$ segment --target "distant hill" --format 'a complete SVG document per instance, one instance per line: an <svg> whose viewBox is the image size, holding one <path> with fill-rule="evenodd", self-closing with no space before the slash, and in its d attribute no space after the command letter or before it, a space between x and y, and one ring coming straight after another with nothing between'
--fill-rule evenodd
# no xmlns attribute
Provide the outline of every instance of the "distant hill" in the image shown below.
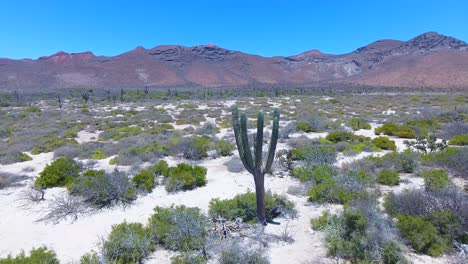
<svg viewBox="0 0 468 264"><path fill-rule="evenodd" d="M346 54L339 55L325 54L317 50L311 50L295 56L264 57L226 49L211 44L191 47L172 45L159 46L149 49L138 47L133 50L113 57L95 56L92 52L72 53L59 52L53 55L41 57L36 60L27 59L19 60L0 58L0 88L5 89L64 88L106 88L129 87L198 86L209 87L232 86L245 86L255 84L273 85L278 84L286 85L349 84L377 86L450 88L468 88L468 46L466 42L430 31L407 41L389 40L380 40Z"/></svg>

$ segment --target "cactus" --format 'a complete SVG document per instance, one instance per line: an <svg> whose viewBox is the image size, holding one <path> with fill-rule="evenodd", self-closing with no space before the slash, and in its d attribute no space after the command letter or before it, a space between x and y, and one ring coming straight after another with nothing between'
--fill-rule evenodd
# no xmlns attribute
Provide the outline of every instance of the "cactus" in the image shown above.
<svg viewBox="0 0 468 264"><path fill-rule="evenodd" d="M265 225L266 223L266 214L264 196L265 198L264 179L265 173L270 173L272 165L274 160L276 147L278 138L279 118L279 111L275 108L273 118L273 126L271 136L269 149L266 162L264 163L262 158L263 152L263 139L264 117L262 112L258 113L256 138L253 143L254 145L254 152L252 155L247 132L247 121L246 114L242 113L239 118L239 112L237 106L235 106L232 111L233 124L236 142L240 158L247 171L253 175L255 184L257 213L258 222Z"/></svg>

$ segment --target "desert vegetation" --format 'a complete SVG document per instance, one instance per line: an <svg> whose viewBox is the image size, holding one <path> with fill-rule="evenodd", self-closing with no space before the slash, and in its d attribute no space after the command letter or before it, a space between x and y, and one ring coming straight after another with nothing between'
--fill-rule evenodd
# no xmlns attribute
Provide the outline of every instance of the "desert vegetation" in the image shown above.
<svg viewBox="0 0 468 264"><path fill-rule="evenodd" d="M36 93L0 91L0 233L0 263L302 263L464 263L468 254L468 153L467 142L468 96L463 92L411 91L365 87L311 89L276 87L248 89L229 88L157 89L147 87L139 89L74 89Z"/></svg>

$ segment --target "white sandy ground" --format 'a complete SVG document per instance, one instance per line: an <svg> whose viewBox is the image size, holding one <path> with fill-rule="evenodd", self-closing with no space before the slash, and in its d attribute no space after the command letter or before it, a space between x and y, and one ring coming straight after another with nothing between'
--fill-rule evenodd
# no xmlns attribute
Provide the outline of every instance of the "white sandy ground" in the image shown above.
<svg viewBox="0 0 468 264"><path fill-rule="evenodd" d="M156 206L184 205L198 207L207 213L209 201L214 198L231 198L254 188L252 176L245 171L238 173L229 172L224 163L232 158L226 157L202 161L198 164L207 167L207 185L191 191L167 194L163 186L157 186L152 193L139 197L134 203L126 208L116 207L95 212L80 217L75 221L63 221L57 224L51 224L35 221L43 215L51 199L66 192L65 188L53 188L46 191L46 201L36 205L29 205L30 209L22 208L21 195L42 169L53 160L53 153L32 155L32 161L0 166L0 171L31 176L24 186L0 190L0 258L10 254L17 254L23 249L27 251L34 247L45 245L55 250L62 263L77 263L82 255L92 250L96 250L101 238L109 233L112 225L125 221L146 223ZM289 220L281 218L276 220L282 225L268 225L264 231L271 234L278 234L287 222L291 230L295 241L291 244L271 242L268 254L272 263L302 263L327 256L323 244L322 233L313 231L310 227L310 219L320 216L326 209L334 213L342 209L340 205L320 205L307 203L307 197L287 195L288 188L298 185L298 181L290 177L283 178L268 176L265 181L267 190L286 195L295 202L298 215L296 219ZM417 188L423 185L422 178L402 174L403 183L396 187L381 187L382 192L401 191L406 188ZM169 263L174 253L163 249L157 249L145 263ZM411 254L412 260L417 263L445 263L445 259ZM378 153L365 153L350 157L339 155L338 165L373 154L381 155L385 152ZM109 171L116 167L108 164L109 158L96 162L95 167ZM79 132L79 142L87 142L97 135L93 133ZM360 130L354 133L374 137L373 130L378 124L372 124L372 130ZM307 137L314 138L327 136L323 133L308 133ZM168 158L169 165L173 165L185 161ZM404 149L403 140L397 139L398 151ZM222 129L218 136L229 134L227 129ZM129 167L119 166L120 170L128 171ZM167 109L174 109L172 104L163 106ZM278 148L286 147L279 143Z"/></svg>

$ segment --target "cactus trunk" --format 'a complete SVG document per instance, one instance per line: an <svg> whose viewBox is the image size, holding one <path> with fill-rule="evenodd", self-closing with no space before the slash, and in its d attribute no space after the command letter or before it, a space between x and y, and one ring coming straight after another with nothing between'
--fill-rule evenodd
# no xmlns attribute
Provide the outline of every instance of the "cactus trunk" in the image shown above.
<svg viewBox="0 0 468 264"><path fill-rule="evenodd" d="M233 124L236 143L241 161L248 172L252 174L254 178L256 195L257 217L259 223L266 224L267 215L266 217L265 198L264 177L265 173L270 173L274 158L278 136L279 122L279 113L276 108L274 112L272 133L266 163L263 162L263 140L264 118L263 113L259 111L257 123L257 133L255 142L253 142L254 152L252 156L247 130L247 118L244 112L241 114L240 119L237 106L235 106L232 111Z"/></svg>

